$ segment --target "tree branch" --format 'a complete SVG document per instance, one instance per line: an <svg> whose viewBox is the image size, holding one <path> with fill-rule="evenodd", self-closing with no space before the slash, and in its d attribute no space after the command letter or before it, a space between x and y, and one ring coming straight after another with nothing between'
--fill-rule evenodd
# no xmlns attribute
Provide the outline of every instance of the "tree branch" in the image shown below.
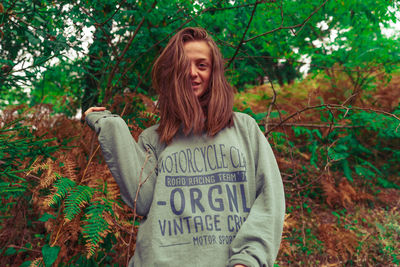
<svg viewBox="0 0 400 267"><path fill-rule="evenodd" d="M117 59L117 61L112 70L109 76L105 92L105 97L103 101L105 103L111 98L112 88L115 86L111 86L112 81L120 64L122 60L132 43L139 31L143 24L146 17L146 15L144 15L142 19L136 28L135 31L130 38L124 49L121 54ZM148 13L156 6L157 0L155 0L151 8L146 12Z"/></svg>
<svg viewBox="0 0 400 267"><path fill-rule="evenodd" d="M151 156L151 154L147 152L145 160L142 166L139 178L139 183L138 187L136 191L136 195L135 195L133 211L134 215L132 228L130 237L128 249L129 249L130 246L132 241L132 238L134 231L133 231L135 226L134 222L136 221L137 215L136 211L137 209L137 202L139 195L140 190L143 185L148 179L152 173L153 173L155 169L154 167L153 172L151 172L148 175L144 180L142 180L143 176L143 172L145 167L149 160ZM129 254L129 250L128 250L126 262L126 266L128 266L129 258L130 260Z"/></svg>
<svg viewBox="0 0 400 267"><path fill-rule="evenodd" d="M365 126L359 125L354 126L348 125L343 125L339 124L339 125L330 124L326 124L308 123L270 123L267 125L274 126L279 126L277 127L283 126L281 127L290 126L302 127L319 128L328 128L332 127L333 129L338 128L360 128Z"/></svg>
<svg viewBox="0 0 400 267"><path fill-rule="evenodd" d="M325 0L323 4L321 5L316 9L301 23L296 25L290 26L282 26L282 25L279 27L264 33L260 34L248 39L243 41L245 43L249 42L257 38L270 34L283 29L291 29L300 28L297 32L301 31L304 26L311 18L314 14L318 12L320 8L321 8L325 5L328 0Z"/></svg>
<svg viewBox="0 0 400 267"><path fill-rule="evenodd" d="M226 67L226 68L230 68L229 67L235 58L239 51L243 43L245 37L252 21L257 7L258 3L256 2L253 8L251 16L249 20L246 28L238 45L234 54L231 58Z"/></svg>
<svg viewBox="0 0 400 267"><path fill-rule="evenodd" d="M110 36L107 34L103 27L106 22L101 23L97 22L97 21L84 7L80 7L81 10L88 16L93 19L94 23L95 21L94 25L96 28L100 28L100 29L103 33L107 40L107 43L111 49L113 53L113 54L116 58L118 57L117 52L113 44L112 44Z"/></svg>
<svg viewBox="0 0 400 267"><path fill-rule="evenodd" d="M396 116L396 115L389 112L374 109L370 108L354 107L348 107L343 104L323 104L321 105L309 106L297 111L289 116L282 120L273 127L267 131L265 133L266 136L273 130L281 126L286 122L294 117L299 115L304 112L309 110L321 108L332 109L340 110L341 109L345 109L346 111L344 117L346 116L349 110L357 110L372 111L372 112L384 114L392 117L398 120L399 122L398 126L397 126L395 131L397 132L397 131L400 126L400 117Z"/></svg>
<svg viewBox="0 0 400 267"><path fill-rule="evenodd" d="M99 24L99 25L103 26L104 25L112 19L113 19L113 18L118 12L121 8L122 6L126 1L127 0L122 0L119 4L118 8L115 11L109 18Z"/></svg>

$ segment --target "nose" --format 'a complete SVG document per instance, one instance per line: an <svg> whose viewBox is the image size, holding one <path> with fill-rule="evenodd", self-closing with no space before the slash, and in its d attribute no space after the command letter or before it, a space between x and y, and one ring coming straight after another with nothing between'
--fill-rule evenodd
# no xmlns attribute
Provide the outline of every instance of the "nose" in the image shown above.
<svg viewBox="0 0 400 267"><path fill-rule="evenodd" d="M193 78L197 77L197 70L195 64L191 64L190 73L191 77Z"/></svg>

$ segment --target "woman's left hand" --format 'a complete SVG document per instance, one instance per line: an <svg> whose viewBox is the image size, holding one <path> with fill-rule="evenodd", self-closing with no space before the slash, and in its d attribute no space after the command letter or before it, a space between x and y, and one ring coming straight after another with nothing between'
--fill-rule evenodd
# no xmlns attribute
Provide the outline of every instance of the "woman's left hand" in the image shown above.
<svg viewBox="0 0 400 267"><path fill-rule="evenodd" d="M99 111L103 111L107 109L104 107L91 107L85 111L84 114L86 117L89 113Z"/></svg>

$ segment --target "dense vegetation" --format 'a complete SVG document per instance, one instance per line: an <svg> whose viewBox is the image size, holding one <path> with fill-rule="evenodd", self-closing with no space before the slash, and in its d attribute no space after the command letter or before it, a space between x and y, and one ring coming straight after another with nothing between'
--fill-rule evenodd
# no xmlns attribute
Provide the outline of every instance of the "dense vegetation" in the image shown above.
<svg viewBox="0 0 400 267"><path fill-rule="evenodd" d="M130 1L14 1L0 2L0 196L0 266L100 265L125 265L134 252L136 231L141 219L120 200L118 188L102 159L96 137L82 121L73 117L88 107L100 103L124 117L136 139L144 127L156 123L158 117L149 75L152 63L171 35L184 26L200 26L208 29L219 45L226 59L227 77L236 90L235 109L252 115L258 122L274 149L285 185L287 212L281 249L276 263L280 266L326 265L333 266L388 266L400 264L400 216L398 210L400 202L400 102L399 35L386 36L382 30L397 20L398 1L316 1L254 1ZM311 60L309 75L303 77L300 71Z"/></svg>

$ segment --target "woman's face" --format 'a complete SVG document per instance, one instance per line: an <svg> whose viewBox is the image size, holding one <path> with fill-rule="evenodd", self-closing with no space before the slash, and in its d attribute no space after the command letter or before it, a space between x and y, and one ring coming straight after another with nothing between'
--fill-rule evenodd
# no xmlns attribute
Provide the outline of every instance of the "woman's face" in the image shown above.
<svg viewBox="0 0 400 267"><path fill-rule="evenodd" d="M188 41L183 45L185 55L189 58L190 62L191 87L197 97L199 97L205 93L209 85L209 81L211 76L212 70L212 57L211 50L206 41Z"/></svg>

